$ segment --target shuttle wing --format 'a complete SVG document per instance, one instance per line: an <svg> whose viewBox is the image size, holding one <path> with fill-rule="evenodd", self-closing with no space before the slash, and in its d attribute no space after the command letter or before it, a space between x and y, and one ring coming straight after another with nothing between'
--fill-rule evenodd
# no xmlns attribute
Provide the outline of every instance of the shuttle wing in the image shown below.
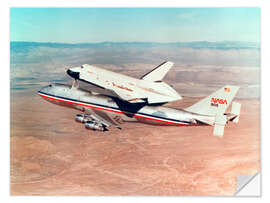
<svg viewBox="0 0 270 203"><path fill-rule="evenodd" d="M145 99L147 99L147 96L142 94L140 95L139 95L134 92L127 92L122 90L114 89L115 90L110 90L120 98L131 103L136 103L145 102Z"/></svg>

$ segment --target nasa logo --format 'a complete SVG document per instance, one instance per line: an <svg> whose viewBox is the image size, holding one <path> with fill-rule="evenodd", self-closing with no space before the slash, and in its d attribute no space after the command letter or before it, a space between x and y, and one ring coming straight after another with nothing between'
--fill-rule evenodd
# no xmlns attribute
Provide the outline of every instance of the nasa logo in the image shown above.
<svg viewBox="0 0 270 203"><path fill-rule="evenodd" d="M211 101L211 103L218 104L227 104L227 100L226 99L212 98Z"/></svg>

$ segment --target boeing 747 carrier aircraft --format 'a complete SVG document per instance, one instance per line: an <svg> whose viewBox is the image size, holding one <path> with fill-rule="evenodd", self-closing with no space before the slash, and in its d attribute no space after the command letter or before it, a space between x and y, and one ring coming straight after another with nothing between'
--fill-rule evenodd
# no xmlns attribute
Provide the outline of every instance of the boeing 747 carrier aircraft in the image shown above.
<svg viewBox="0 0 270 203"><path fill-rule="evenodd" d="M73 85L57 84L51 84L40 89L38 93L42 98L54 104L79 110L84 113L76 115L75 120L84 124L87 129L106 131L113 126L121 129L120 124L125 121L130 122L139 122L156 125L175 125L179 126L196 125L209 125L214 126L213 134L217 136L223 136L225 124L229 121L238 122L240 114L241 103L232 102L231 112L226 112L237 92L239 87L230 85L226 85L207 97L185 109L176 109L163 106L164 103L182 98L172 88L161 80L171 67L172 63L165 62L149 73L143 76L141 80L126 76L106 70L87 65L77 68L68 69L67 73L75 79ZM97 94L87 90L81 89L78 84L77 80L82 80L100 87L109 89L116 94L110 95Z"/></svg>

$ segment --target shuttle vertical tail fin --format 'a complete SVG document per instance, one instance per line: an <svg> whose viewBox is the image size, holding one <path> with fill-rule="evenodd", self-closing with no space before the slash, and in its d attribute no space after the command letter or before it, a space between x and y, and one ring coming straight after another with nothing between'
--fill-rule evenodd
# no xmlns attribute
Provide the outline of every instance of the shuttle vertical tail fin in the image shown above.
<svg viewBox="0 0 270 203"><path fill-rule="evenodd" d="M172 67L175 64L169 61L166 61L155 68L140 78L143 80L151 81L152 82L161 81Z"/></svg>

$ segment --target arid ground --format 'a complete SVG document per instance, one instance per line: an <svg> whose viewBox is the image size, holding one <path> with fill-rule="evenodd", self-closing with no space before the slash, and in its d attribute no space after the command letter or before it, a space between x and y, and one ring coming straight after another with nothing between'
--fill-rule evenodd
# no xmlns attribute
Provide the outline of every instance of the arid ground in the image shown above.
<svg viewBox="0 0 270 203"><path fill-rule="evenodd" d="M209 126L177 127L154 126L137 123L123 123L123 130L113 129L105 133L86 130L83 125L75 122L74 117L77 111L57 106L42 100L35 92L29 91L11 93L11 186L11 195L233 195L236 189L237 183L236 178L237 174L254 174L260 170L260 104L258 99L238 100L242 105L242 113L238 124L231 123L226 127L224 138L211 136L213 128ZM169 104L175 107L186 107L199 100L195 98L184 98L184 100Z"/></svg>
<svg viewBox="0 0 270 203"><path fill-rule="evenodd" d="M113 43L109 42L89 44L67 44L47 43L11 42L10 59L10 77L11 81L10 104L11 109L10 126L11 131L10 140L10 190L12 195L234 195L237 185L237 174L256 174L260 169L260 43L225 42L218 43L201 42L183 43ZM139 78L166 60L174 62L174 66L165 77L164 81L173 86L185 99L167 105L179 108L184 108L194 103L201 97L206 96L225 85L239 85L240 89L235 99L243 105L239 124L230 123L226 126L224 138L220 138L212 136L213 127L209 126L176 127L154 126L137 123L123 123L123 130L113 129L105 133L86 130L83 125L74 121L75 115L79 112L54 105L42 100L37 94L39 88L52 82L73 83L65 72L66 68L88 64L92 64L110 70Z"/></svg>

